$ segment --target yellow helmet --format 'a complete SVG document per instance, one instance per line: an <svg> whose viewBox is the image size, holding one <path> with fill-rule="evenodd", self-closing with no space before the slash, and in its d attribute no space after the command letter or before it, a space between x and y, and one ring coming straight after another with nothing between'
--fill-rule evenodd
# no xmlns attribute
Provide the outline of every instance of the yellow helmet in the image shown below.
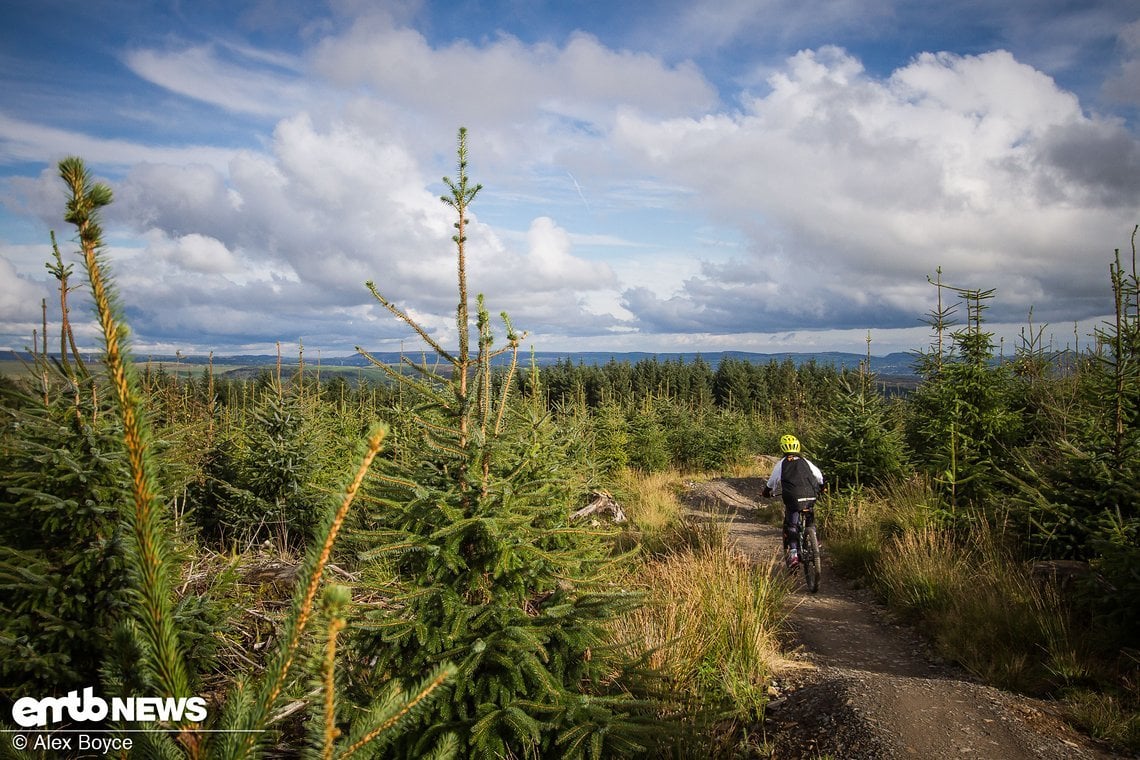
<svg viewBox="0 0 1140 760"><path fill-rule="evenodd" d="M782 452L786 454L791 453L799 453L801 448L800 441L793 435L788 434L782 436L780 439L780 448Z"/></svg>

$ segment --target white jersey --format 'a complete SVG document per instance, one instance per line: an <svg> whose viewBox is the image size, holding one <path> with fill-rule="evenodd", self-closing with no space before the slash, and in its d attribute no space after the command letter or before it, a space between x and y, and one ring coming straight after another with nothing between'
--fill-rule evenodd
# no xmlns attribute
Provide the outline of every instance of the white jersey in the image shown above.
<svg viewBox="0 0 1140 760"><path fill-rule="evenodd" d="M782 475L782 467L786 458L781 457L774 467L770 477L767 482L767 486L770 490L774 491L781 481ZM800 457L809 467L812 474L819 486L822 487L824 479L821 470L813 463L805 457Z"/></svg>

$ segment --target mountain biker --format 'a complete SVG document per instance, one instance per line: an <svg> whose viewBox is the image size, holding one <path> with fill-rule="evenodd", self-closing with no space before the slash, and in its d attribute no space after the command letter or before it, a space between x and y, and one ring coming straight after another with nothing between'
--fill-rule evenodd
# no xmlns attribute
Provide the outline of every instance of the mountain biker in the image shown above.
<svg viewBox="0 0 1140 760"><path fill-rule="evenodd" d="M786 434L781 437L780 446L783 456L775 465L769 479L762 492L764 497L770 497L778 486L782 486L782 496L785 508L783 534L783 542L789 568L795 568L799 563L799 538L800 510L813 504L821 493L824 481L823 474L815 464L800 454L801 443L794 435Z"/></svg>

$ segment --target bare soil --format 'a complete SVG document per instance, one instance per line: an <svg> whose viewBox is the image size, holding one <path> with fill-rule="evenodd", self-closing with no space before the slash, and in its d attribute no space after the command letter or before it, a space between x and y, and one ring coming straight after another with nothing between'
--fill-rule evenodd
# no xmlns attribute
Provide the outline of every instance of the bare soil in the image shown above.
<svg viewBox="0 0 1140 760"><path fill-rule="evenodd" d="M789 664L780 671L773 686L764 729L773 759L834 757L841 760L871 758L992 758L1006 760L1120 758L1065 724L1058 704L1013 694L978 683L969 674L931 656L924 642L909 628L894 623L868 591L856 588L834 575L824 545L822 581L818 594L807 593L800 573L790 618ZM782 516L782 503L761 498L762 478L723 478L691 484L684 501L692 519L728 521L730 538L745 555L767 564L781 552L780 518L771 518L770 509Z"/></svg>

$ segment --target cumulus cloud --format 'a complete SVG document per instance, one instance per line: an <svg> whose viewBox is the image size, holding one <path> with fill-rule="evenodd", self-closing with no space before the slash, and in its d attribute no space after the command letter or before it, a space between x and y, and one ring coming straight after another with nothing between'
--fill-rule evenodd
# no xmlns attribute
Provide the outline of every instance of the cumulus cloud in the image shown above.
<svg viewBox="0 0 1140 760"><path fill-rule="evenodd" d="M547 292L566 289L581 290L593 290L612 286L615 281L614 273L607 264L600 262L590 262L574 256L569 234L548 217L539 217L533 221L527 234L528 250L518 268L512 274L518 285L527 290Z"/></svg>
<svg viewBox="0 0 1140 760"><path fill-rule="evenodd" d="M322 40L312 49L313 68L337 88L366 94L349 105L359 116L369 118L377 129L402 135L420 154L438 150L440 142L451 138L460 122L480 138L479 164L505 172L524 170L534 164L564 163L566 152L589 153L608 132L619 105L653 116L695 115L716 107L720 94L692 63L669 64L645 52L611 49L587 33L574 33L562 44L543 42L528 44L506 33L477 43L462 39L434 47L419 31L392 23L386 15L367 15L345 32Z"/></svg>
<svg viewBox="0 0 1140 760"><path fill-rule="evenodd" d="M942 265L965 286L999 288L1004 317L1024 316L1033 294L1053 293L1038 310L1079 319L1068 294L1085 295L1103 284L1103 267L1073 267L1073 257L1087 254L1087 241L1124 225L1140 198L1140 188L1128 169L1136 163L1137 141L1115 124L1084 116L1074 96L1059 89L1049 78L1000 51L979 56L922 55L884 81L868 75L856 59L838 48L796 54L770 81L770 92L754 98L741 113L660 120L625 113L617 124L616 139L649 170L698 190L694 195L717 219L734 220L749 232L756 267L749 275L710 268L666 301L637 292L627 293L627 307L648 325L691 324L694 328L740 291L775 290L781 308L726 309L728 313L757 315L756 329L792 329L795 325L902 324L916 315L913 285ZM1044 285L1067 277L1067 292L1055 293ZM1098 172L1112 157L1123 164L1119 171Z"/></svg>
<svg viewBox="0 0 1140 760"><path fill-rule="evenodd" d="M576 33L562 46L546 43L528 45L505 33L481 47L463 39L434 50L417 30L391 26L386 18L361 19L347 34L322 40L313 53L317 70L342 86L369 85L386 97L421 111L464 115L477 121L533 118L539 111L587 121L605 120L615 105L622 104L650 114L695 113L716 103L716 92L691 63L668 67L659 59L644 53L610 50L589 34Z"/></svg>
<svg viewBox="0 0 1140 760"><path fill-rule="evenodd" d="M454 338L455 278L454 215L430 189L422 167L403 145L339 120L322 129L304 114L282 121L275 130L271 154L236 153L225 172L203 165L173 166L147 163L135 166L117 191L119 220L145 232L143 248L118 248L114 262L120 285L147 339L167 344L179 334L195 333L195 340L271 344L275 337L298 335L347 349L356 342L395 340L409 333L376 304L363 284L368 279L445 340ZM536 218L518 248L472 215L468 230L473 292L486 292L490 308L520 315L523 329L574 333L603 330L615 323L614 317L594 314L584 306L580 293L616 286L611 267L575 256L569 234L548 217Z"/></svg>
<svg viewBox="0 0 1140 760"><path fill-rule="evenodd" d="M238 271L239 265L233 253L222 243L214 238L197 233L192 233L171 239L163 233L157 232L147 249L156 256L175 263L181 268L189 272L202 273L222 273Z"/></svg>

